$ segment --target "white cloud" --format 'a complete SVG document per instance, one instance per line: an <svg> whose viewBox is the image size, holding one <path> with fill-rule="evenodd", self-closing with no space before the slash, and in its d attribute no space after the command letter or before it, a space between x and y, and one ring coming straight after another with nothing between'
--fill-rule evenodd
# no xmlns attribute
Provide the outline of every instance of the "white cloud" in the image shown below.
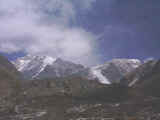
<svg viewBox="0 0 160 120"><path fill-rule="evenodd" d="M23 51L28 54L47 54L56 57L61 57L65 59L86 64L92 64L97 62L98 58L95 53L96 49L96 37L82 28L75 27L69 27L70 21L76 21L76 14L77 10L75 5L76 3L71 0L30 0L1 0L0 3L0 49L1 52L14 53L14 52ZM79 7L84 10L90 9L92 4L96 0L81 0Z"/></svg>

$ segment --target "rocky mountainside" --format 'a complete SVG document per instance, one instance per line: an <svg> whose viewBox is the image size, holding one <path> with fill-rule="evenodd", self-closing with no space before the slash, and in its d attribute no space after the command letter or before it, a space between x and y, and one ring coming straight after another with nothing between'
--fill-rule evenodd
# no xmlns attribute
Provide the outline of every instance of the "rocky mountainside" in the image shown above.
<svg viewBox="0 0 160 120"><path fill-rule="evenodd" d="M132 72L129 73L122 79L121 80L130 87L136 89L134 90L138 90L149 95L149 94L151 95L160 96L159 92L158 92L160 89L159 85L160 83L160 60L150 60L139 67Z"/></svg>
<svg viewBox="0 0 160 120"><path fill-rule="evenodd" d="M19 72L16 69L5 57L1 56L0 57L0 96L6 97L4 96L10 96L16 93L16 89L18 91L20 87L20 80L21 76Z"/></svg>
<svg viewBox="0 0 160 120"><path fill-rule="evenodd" d="M86 79L90 79L92 80L97 79L100 83L107 84L115 83L119 83L121 78L127 73L132 71L140 65L141 65L141 61L140 61L136 59L114 59L102 65L95 66L90 68L85 68L84 66L67 61L64 60L59 58L54 58L47 56L32 56L30 55L20 58L13 62L17 69L23 74L25 78L34 79L40 78L38 79L49 78L64 77L76 74L83 77L86 77Z"/></svg>
<svg viewBox="0 0 160 120"><path fill-rule="evenodd" d="M108 84L115 83L119 83L121 78L127 73L132 71L141 65L141 61L136 59L114 59L110 61L105 63L106 64L96 66L89 69L89 73L90 79L94 79L95 78L99 79L101 83Z"/></svg>
<svg viewBox="0 0 160 120"><path fill-rule="evenodd" d="M80 71L85 68L81 65L72 63L73 62L66 61L59 58L54 58L47 56L37 56L27 55L27 56L20 58L13 62L13 63L19 71L23 74L26 79L34 79L43 78L58 77L62 77L70 75Z"/></svg>
<svg viewBox="0 0 160 120"><path fill-rule="evenodd" d="M128 60L124 61L114 60L104 65L93 68L89 68L82 71L83 75L87 76L91 69L94 69L92 75L97 69L101 72L94 74L96 77L92 76L96 80L90 80L80 74L76 74L68 76L51 78L46 78L39 80L23 80L24 84L19 84L19 73L9 61L3 57L0 57L0 120L66 120L95 119L99 120L103 119L116 120L160 120L160 98L159 93L160 65L160 61L158 60L147 61L146 63L140 65L139 61L135 62L135 60L132 61ZM115 83L109 80L104 82L105 84L100 83L98 78L106 77L102 70L110 72L106 75L112 77L110 78L114 78L114 72L116 77L118 78L116 73L122 73L127 72L122 77L118 74L119 79L115 79ZM3 97L10 95L13 91L14 93L19 90L19 94L14 95L9 97L9 99ZM22 89L17 89L21 85ZM136 95L140 93L141 97ZM88 73L84 72L88 70ZM57 64L59 65L59 61ZM46 68L50 66L46 66ZM58 66L56 69L60 67Z"/></svg>
<svg viewBox="0 0 160 120"><path fill-rule="evenodd" d="M64 95L69 96L75 98L87 99L96 100L109 100L122 99L123 97L124 96L119 94L126 94L127 88L128 87L117 84L108 85L99 83L98 81L93 80L89 80L80 76L71 76L69 77L59 78L47 79L41 80L37 80L27 81L25 85L24 89L26 96L31 97L49 96L54 95Z"/></svg>

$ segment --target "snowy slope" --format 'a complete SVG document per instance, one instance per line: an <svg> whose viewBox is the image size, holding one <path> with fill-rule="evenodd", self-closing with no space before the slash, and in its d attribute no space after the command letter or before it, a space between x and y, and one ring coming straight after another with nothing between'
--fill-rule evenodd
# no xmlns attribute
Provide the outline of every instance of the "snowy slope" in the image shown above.
<svg viewBox="0 0 160 120"><path fill-rule="evenodd" d="M15 61L12 63L16 66L17 70L23 73L24 73L24 75L25 77L34 78L38 76L46 67L48 65L52 65L56 60L56 58L53 58L49 56L37 56L27 55L27 56L20 58L19 58Z"/></svg>
<svg viewBox="0 0 160 120"><path fill-rule="evenodd" d="M104 84L119 83L121 78L127 73L132 71L141 65L141 61L140 61L136 59L114 59L110 61L105 63L105 64L90 68L89 72L90 76L89 74L89 79L97 79L102 83Z"/></svg>
<svg viewBox="0 0 160 120"><path fill-rule="evenodd" d="M105 64L100 65L92 67L86 70L82 65L76 64L69 61L66 61L62 59L58 58L53 58L49 56L37 56L27 55L27 56L20 58L13 62L16 67L27 79L40 78L48 78L59 77L63 77L75 74L77 74L83 77L87 77L87 79L91 79L92 80L97 79L100 83L105 84L119 83L122 77L127 73L132 71L141 65L141 61L140 61L136 59L114 59L105 63ZM86 73L84 74L82 76L82 73Z"/></svg>
<svg viewBox="0 0 160 120"><path fill-rule="evenodd" d="M27 78L31 79L36 78L59 77L63 77L63 76L72 74L81 70L84 68L82 65L75 64L71 62L63 60L59 58L53 58L49 56L39 56L27 55L27 56L19 58L15 61L12 63L16 66L17 70L23 73L24 77Z"/></svg>
<svg viewBox="0 0 160 120"><path fill-rule="evenodd" d="M42 64L40 69L38 69L40 70L36 72L38 73L34 76L32 77L34 78L38 76L46 67L47 65L51 65L57 60L53 58L48 56L45 56L43 59L43 64Z"/></svg>
<svg viewBox="0 0 160 120"><path fill-rule="evenodd" d="M13 62L13 63L16 67L18 70L19 71L24 72L22 71L30 70L34 68L39 66L41 69L40 68L39 72L43 70L47 65L49 65L53 64L53 62L57 59L47 56L35 56L27 55L27 56L20 58ZM37 64L34 64L35 63Z"/></svg>
<svg viewBox="0 0 160 120"><path fill-rule="evenodd" d="M103 84L111 84L109 80L106 78L108 77L106 77L102 74L102 70L97 67L93 67L91 70L92 75L96 78L98 78L99 81Z"/></svg>

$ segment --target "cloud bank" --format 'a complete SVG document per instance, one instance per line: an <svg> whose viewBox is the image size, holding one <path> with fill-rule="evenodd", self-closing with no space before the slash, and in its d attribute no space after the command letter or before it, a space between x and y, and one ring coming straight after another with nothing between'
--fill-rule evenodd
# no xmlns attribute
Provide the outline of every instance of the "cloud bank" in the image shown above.
<svg viewBox="0 0 160 120"><path fill-rule="evenodd" d="M27 54L50 55L54 57L59 57L76 62L89 65L97 62L98 58L96 54L96 36L82 28L75 26L74 23L76 23L77 10L88 11L92 9L92 4L96 1L94 0L36 0L13 0L15 1L9 0L0 0L0 33L1 31L0 38L0 51L6 53L11 53L22 51Z"/></svg>

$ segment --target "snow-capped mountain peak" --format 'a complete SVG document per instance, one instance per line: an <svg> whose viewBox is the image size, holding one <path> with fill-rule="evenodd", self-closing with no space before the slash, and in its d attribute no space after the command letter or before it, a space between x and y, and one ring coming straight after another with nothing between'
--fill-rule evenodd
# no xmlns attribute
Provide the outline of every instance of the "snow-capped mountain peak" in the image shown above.
<svg viewBox="0 0 160 120"><path fill-rule="evenodd" d="M93 80L97 79L100 83L105 84L119 83L122 77L127 73L132 71L141 65L141 61L136 59L114 59L105 63L106 64L98 65L87 69L86 70L84 66L70 62L71 61L66 61L60 58L53 58L49 56L35 56L27 55L27 56L20 58L19 58L14 62L13 62L16 67L27 79L30 78L30 79L37 78L46 78L63 77L75 74L80 74L78 75L85 74L81 76L83 77L87 77L87 79L89 79Z"/></svg>
<svg viewBox="0 0 160 120"><path fill-rule="evenodd" d="M52 65L56 60L56 59L49 56L45 56L44 61L45 64L48 65Z"/></svg>
<svg viewBox="0 0 160 120"><path fill-rule="evenodd" d="M38 65L39 64L32 64L36 62L37 63L41 63L41 65L40 66L44 68L48 65L52 65L56 60L56 59L49 56L34 56L28 55L24 57L22 57L20 58L13 62L13 63L16 67L18 70L19 71L21 72L26 70L26 69L30 70Z"/></svg>
<svg viewBox="0 0 160 120"><path fill-rule="evenodd" d="M56 60L56 58L53 58L49 56L41 56L27 55L27 56L19 58L15 61L13 63L16 67L18 71L23 72L27 72L31 71L33 73L31 74L32 78L33 78L37 76L45 69L47 65L52 65Z"/></svg>
<svg viewBox="0 0 160 120"><path fill-rule="evenodd" d="M114 59L110 61L109 61L102 65L99 65L95 67L90 68L89 77L90 79L94 79L96 78L103 84L107 84L116 83L120 82L121 77L123 77L126 73L130 72L135 69L141 65L141 61L137 59Z"/></svg>
<svg viewBox="0 0 160 120"><path fill-rule="evenodd" d="M131 69L134 69L140 66L141 65L141 61L137 59L114 59L111 61L109 62L112 63L116 65L118 67L122 68L126 70L126 72L129 72L133 70Z"/></svg>
<svg viewBox="0 0 160 120"><path fill-rule="evenodd" d="M57 77L61 77L67 75L73 74L73 73L81 71L81 70L85 68L81 65L72 63L73 62L66 61L60 58L55 58L48 56L37 56L27 55L27 56L19 58L15 61L13 63L16 67L18 71L20 71L23 75L24 73L25 78L29 78L31 79L36 78L40 78Z"/></svg>
<svg viewBox="0 0 160 120"><path fill-rule="evenodd" d="M49 56L43 56L43 62L39 71L37 71L37 75L36 73L32 78L34 78L38 76L46 67L48 65L52 65L56 60L56 59Z"/></svg>

